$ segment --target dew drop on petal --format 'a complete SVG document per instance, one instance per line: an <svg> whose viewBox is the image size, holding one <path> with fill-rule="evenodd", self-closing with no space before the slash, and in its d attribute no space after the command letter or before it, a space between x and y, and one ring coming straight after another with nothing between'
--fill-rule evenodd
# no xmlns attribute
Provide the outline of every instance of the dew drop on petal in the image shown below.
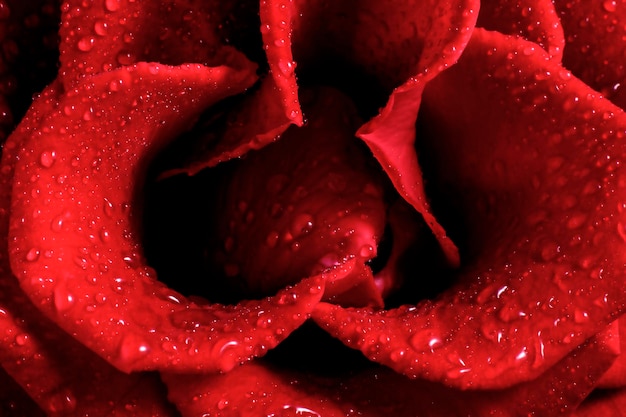
<svg viewBox="0 0 626 417"><path fill-rule="evenodd" d="M41 166L45 168L51 168L54 163L56 159L56 152L54 151L45 151L41 153L39 160Z"/></svg>

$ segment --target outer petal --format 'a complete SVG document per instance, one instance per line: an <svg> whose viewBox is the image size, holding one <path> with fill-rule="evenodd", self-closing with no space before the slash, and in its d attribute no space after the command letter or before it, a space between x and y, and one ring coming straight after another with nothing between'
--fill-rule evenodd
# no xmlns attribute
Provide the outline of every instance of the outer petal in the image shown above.
<svg viewBox="0 0 626 417"><path fill-rule="evenodd" d="M80 0L68 0L62 6L60 74L66 84L71 85L85 75L91 75L144 61L149 61L172 65L194 62L212 66L230 63L231 55L240 55L230 48L225 48L221 41L218 30L224 18L223 11L226 7L216 1L168 0L149 1L113 0L98 2L87 2Z"/></svg>
<svg viewBox="0 0 626 417"><path fill-rule="evenodd" d="M536 415L555 416L573 408L591 391L600 375L610 364L616 353L611 345L601 337L593 339L578 349L537 380L501 391L463 392L438 384L422 380L410 380L387 369L378 367L357 371L351 374L326 377L273 367L257 362L245 365L225 375L164 375L164 380L168 386L169 397L185 417L218 414L222 416L274 416L343 417L349 415L372 417L396 416L401 417L432 417L465 416L471 417Z"/></svg>
<svg viewBox="0 0 626 417"><path fill-rule="evenodd" d="M448 209L463 208L457 219L465 226L467 266L461 272L458 284L432 303L378 313L346 310L322 304L315 314L316 321L350 345L361 349L368 357L411 376L422 376L460 387L503 387L536 377L593 334L597 333L625 309L622 267L626 260L623 205L626 181L620 166L626 152L623 139L626 129L626 115L559 66L535 44L478 29L458 65L441 75L427 90L423 118L429 137L427 155L440 170L432 172L432 179ZM389 343L379 343L380 337L389 338Z"/></svg>
<svg viewBox="0 0 626 417"><path fill-rule="evenodd" d="M25 123L13 135L19 146L15 161L6 153L3 172L9 175L15 162L10 235L10 252L12 267L22 286L38 307L76 338L124 371L161 368L228 370L245 359L262 354L302 323L321 295L320 280L312 279L267 300L227 307L216 305L203 306L191 303L156 280L153 269L144 264L133 218L138 208L134 204L142 169L153 152L191 125L199 113L217 100L246 88L255 80L249 67L239 71L224 67L209 68L198 65L168 67L150 64L139 65L88 78L74 90L60 97L51 93L35 103ZM263 314L274 319L271 326L261 319Z"/></svg>
<svg viewBox="0 0 626 417"><path fill-rule="evenodd" d="M565 43L564 35L559 16L551 0L527 0L523 2L499 1L492 1L482 2L480 13L478 17L477 26L491 30L495 30L505 34L518 35L541 46L557 61L561 60Z"/></svg>
<svg viewBox="0 0 626 417"><path fill-rule="evenodd" d="M624 55L624 50L626 46L626 28L623 23L626 18L626 3L622 0L593 1L565 0L555 0L555 5L560 16L565 33L566 45L564 50L563 65L593 88L602 93L620 107L626 108L626 61Z"/></svg>

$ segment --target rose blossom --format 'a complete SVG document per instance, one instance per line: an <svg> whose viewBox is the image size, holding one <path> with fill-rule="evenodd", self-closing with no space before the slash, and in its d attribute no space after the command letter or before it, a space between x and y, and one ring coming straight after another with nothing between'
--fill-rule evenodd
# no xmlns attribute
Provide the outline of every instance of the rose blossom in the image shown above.
<svg viewBox="0 0 626 417"><path fill-rule="evenodd" d="M621 270L625 243L622 159L626 119L623 112L623 4L611 1L443 2L229 2L84 0L32 5L0 2L3 41L2 92L4 143L0 175L2 231L0 309L2 412L11 415L323 415L619 415L624 403L620 330L624 301ZM193 205L182 209L167 198L191 184ZM165 222L171 208L177 211L172 223ZM58 22L59 67L55 74Z"/></svg>

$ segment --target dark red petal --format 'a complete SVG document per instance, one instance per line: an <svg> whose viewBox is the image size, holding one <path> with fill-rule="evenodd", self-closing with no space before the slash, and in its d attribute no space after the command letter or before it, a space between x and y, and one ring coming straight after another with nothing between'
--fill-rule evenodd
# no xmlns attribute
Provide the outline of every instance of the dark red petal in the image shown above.
<svg viewBox="0 0 626 417"><path fill-rule="evenodd" d="M622 316L614 323L619 326L615 333L614 337L618 338L620 345L620 349L621 353L614 362L611 367L603 376L597 385L601 388L618 388L626 386L626 318Z"/></svg>
<svg viewBox="0 0 626 417"><path fill-rule="evenodd" d="M527 0L523 2L500 1L481 2L480 11L477 22L477 26L490 30L495 30L504 34L517 35L538 44L548 52L551 57L558 61L562 58L565 42L563 30L559 17L551 0Z"/></svg>
<svg viewBox="0 0 626 417"><path fill-rule="evenodd" d="M60 8L57 0L35 0L27 2L16 0L5 0L0 5L0 37L2 52L0 56L0 140L4 141L28 108L34 94L40 91L55 78L58 60L58 31Z"/></svg>
<svg viewBox="0 0 626 417"><path fill-rule="evenodd" d="M438 169L431 174L435 189L442 190L450 210L462 206L457 221L465 226L467 261L457 284L434 302L377 313L321 305L314 314L315 320L351 346L361 349L368 357L411 376L421 376L460 387L503 387L536 377L613 320L624 308L622 265L626 262L623 199L626 176L621 172L626 115L566 71L535 44L478 28L459 63L432 82L425 92L423 119L430 149L426 153ZM380 337L390 337L390 343L377 343Z"/></svg>
<svg viewBox="0 0 626 417"><path fill-rule="evenodd" d="M134 197L146 159L162 145L190 127L200 112L217 100L246 88L256 79L249 66L240 71L225 67L208 68L198 65L170 67L153 64L138 65L88 78L67 95L48 94L35 102L26 121L12 137L19 145L16 160L6 156L3 169L7 174L15 162L10 237L12 267L26 292L38 308L83 343L124 371L159 368L225 370L272 347L302 323L321 295L320 279L311 279L264 301L243 303L237 306L199 305L190 302L157 281L153 270L143 262L133 218L137 214ZM272 317L271 325L260 316Z"/></svg>
<svg viewBox="0 0 626 417"><path fill-rule="evenodd" d="M616 390L600 390L596 392L580 406L572 416L573 417L596 417L600 416L607 417L622 417L625 409L626 409L626 389L620 389Z"/></svg>
<svg viewBox="0 0 626 417"><path fill-rule="evenodd" d="M574 407L591 391L602 372L609 366L616 353L611 345L596 337L583 345L536 380L501 391L461 391L423 380L410 380L387 369L377 367L334 377L317 376L273 367L257 362L245 365L225 375L207 375L165 374L163 378L169 389L169 398L185 416L219 415L224 417L246 415L329 417L355 415L366 417L385 417L390 415L399 417L498 416L542 415L549 416L558 415Z"/></svg>
<svg viewBox="0 0 626 417"><path fill-rule="evenodd" d="M556 0L554 3L561 19L565 34L566 45L564 50L563 65L593 88L602 93L620 107L626 108L626 68L624 58L624 51L626 35L626 28L623 23L626 19L626 3L622 0L591 1L577 0Z"/></svg>
<svg viewBox="0 0 626 417"><path fill-rule="evenodd" d="M111 0L96 2L87 2L80 0L70 0L63 3L60 34L61 41L60 74L65 83L70 85L83 76L109 71L142 61L157 62L170 65L178 65L186 63L199 63L212 66L228 64L232 56L241 54L229 47L223 47L218 30L223 23L225 6L216 1L166 0L146 2L123 0Z"/></svg>

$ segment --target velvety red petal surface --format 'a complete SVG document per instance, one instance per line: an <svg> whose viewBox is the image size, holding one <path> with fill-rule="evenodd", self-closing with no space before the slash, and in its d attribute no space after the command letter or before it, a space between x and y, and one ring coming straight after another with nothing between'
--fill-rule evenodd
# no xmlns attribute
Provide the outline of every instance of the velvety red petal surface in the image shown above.
<svg viewBox="0 0 626 417"><path fill-rule="evenodd" d="M493 1L481 2L477 26L490 30L494 30L504 34L517 35L538 44L543 48L556 60L560 61L563 55L565 40L560 18L551 0L527 0L523 2Z"/></svg>
<svg viewBox="0 0 626 417"><path fill-rule="evenodd" d="M165 374L163 378L168 387L168 396L185 417L217 414L221 416L284 416L337 417L350 416L381 417L385 416L410 417L484 416L557 415L574 407L593 389L595 382L610 364L617 353L610 341L601 336L589 341L534 381L500 391L464 392L423 380L410 380L385 368L375 367L350 374L324 377L273 367L260 361L240 367L225 375L183 375Z"/></svg>
<svg viewBox="0 0 626 417"><path fill-rule="evenodd" d="M626 105L626 94L625 85L626 71L624 55L624 49L626 45L626 28L623 23L626 18L626 3L622 0L591 1L569 0L556 0L554 3L561 19L565 34L566 46L564 50L563 65L590 86L603 94L623 109Z"/></svg>
<svg viewBox="0 0 626 417"><path fill-rule="evenodd" d="M349 345L363 351L369 358L411 376L439 380L458 387L503 387L535 378L617 317L624 307L621 267L625 262L622 193L626 181L619 165L626 151L622 145L626 122L623 112L575 78L535 44L477 28L459 63L428 84L423 105L423 133L430 148L423 150L436 168L431 172L434 189L441 190L439 202L464 226L459 241L466 259L456 285L433 302L375 313L321 304L313 315L317 322Z"/></svg>
<svg viewBox="0 0 626 417"><path fill-rule="evenodd" d="M153 64L140 64L89 78L65 95L50 94L35 101L28 118L11 137L19 155L13 160L6 153L3 168L8 174L15 162L10 235L10 252L12 267L24 289L37 306L68 332L122 370L167 368L228 370L242 361L265 352L302 323L321 295L320 279L312 279L284 290L275 297L229 307L191 303L156 280L154 271L144 263L133 218L137 215L134 194L141 183L142 166L157 148L191 126L198 113L215 101L245 88L255 80L249 68L238 70L226 67L207 68L200 65L170 67ZM262 314L274 319L269 326L260 320Z"/></svg>

